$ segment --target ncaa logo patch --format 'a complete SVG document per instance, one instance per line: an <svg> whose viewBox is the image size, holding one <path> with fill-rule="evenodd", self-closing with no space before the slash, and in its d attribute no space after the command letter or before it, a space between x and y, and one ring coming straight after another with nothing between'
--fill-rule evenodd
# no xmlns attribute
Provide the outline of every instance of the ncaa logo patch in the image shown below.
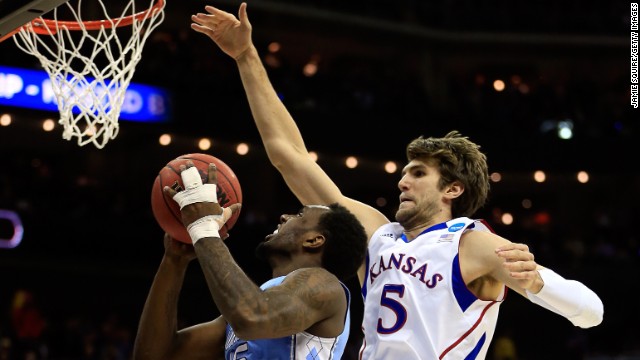
<svg viewBox="0 0 640 360"><path fill-rule="evenodd" d="M449 232L455 232L460 230L466 225L463 223L458 223L451 225L448 229Z"/></svg>

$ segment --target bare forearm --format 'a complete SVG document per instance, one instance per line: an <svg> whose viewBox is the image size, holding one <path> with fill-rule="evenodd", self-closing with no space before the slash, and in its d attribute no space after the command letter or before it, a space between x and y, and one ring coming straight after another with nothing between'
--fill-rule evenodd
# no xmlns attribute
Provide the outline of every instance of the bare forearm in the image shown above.
<svg viewBox="0 0 640 360"><path fill-rule="evenodd" d="M166 258L163 258L150 290L143 309L134 346L133 356L134 360L149 359L160 359L165 357L172 348L177 330L177 305L180 292L186 271L186 264L179 264L173 263Z"/></svg>
<svg viewBox="0 0 640 360"><path fill-rule="evenodd" d="M253 116L257 126L270 157L271 157L274 149L270 144L271 141L285 141L292 147L298 147L304 150L304 144L303 139L292 117L278 96L269 79L265 68L256 49L252 46L245 54L237 60L237 64L242 81Z"/></svg>
<svg viewBox="0 0 640 360"><path fill-rule="evenodd" d="M256 49L252 46L241 57L236 60L255 122L270 161L280 173L290 189L302 204L327 204L344 200L340 191L336 185L309 155L301 134L295 122L278 96L270 81Z"/></svg>
<svg viewBox="0 0 640 360"><path fill-rule="evenodd" d="M252 314L264 313L260 309L262 291L244 272L236 263L223 241L218 238L206 238L198 241L195 246L197 256L213 298L220 312L236 331L243 327L248 316Z"/></svg>

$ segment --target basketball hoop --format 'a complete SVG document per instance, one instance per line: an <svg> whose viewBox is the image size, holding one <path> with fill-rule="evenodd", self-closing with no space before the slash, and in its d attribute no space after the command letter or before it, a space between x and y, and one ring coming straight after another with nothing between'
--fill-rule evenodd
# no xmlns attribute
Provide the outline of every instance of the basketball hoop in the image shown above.
<svg viewBox="0 0 640 360"><path fill-rule="evenodd" d="M91 143L100 149L117 136L119 129L118 121L122 107L126 97L126 91L139 61L144 44L151 33L164 19L165 0L152 0L146 11L136 12L135 0L129 0L120 16L113 16L107 11L106 0L96 0L105 19L86 21L82 19L82 0L77 0L77 9L68 3L65 4L75 21L58 21L59 6L52 11L53 19L46 19L39 17L23 26L13 37L18 47L26 53L36 56L49 75L52 91L60 113L59 124L63 125L63 139L70 140L76 136L79 147ZM128 32L123 30L127 26Z"/></svg>

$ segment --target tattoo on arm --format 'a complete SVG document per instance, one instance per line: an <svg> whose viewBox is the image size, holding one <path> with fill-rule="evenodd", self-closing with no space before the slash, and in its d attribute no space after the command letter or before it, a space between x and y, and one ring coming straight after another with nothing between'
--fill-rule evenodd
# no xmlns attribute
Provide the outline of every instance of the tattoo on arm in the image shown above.
<svg viewBox="0 0 640 360"><path fill-rule="evenodd" d="M262 291L244 272L234 260L226 246L219 238L209 238L200 240L195 246L197 255L213 298L220 311L236 331L259 323L259 329L251 329L252 333L287 334L303 330L320 320L328 317L328 313L335 311L335 300L337 296L344 297L344 291L335 277L321 268L298 270L294 276L290 276L279 286Z"/></svg>

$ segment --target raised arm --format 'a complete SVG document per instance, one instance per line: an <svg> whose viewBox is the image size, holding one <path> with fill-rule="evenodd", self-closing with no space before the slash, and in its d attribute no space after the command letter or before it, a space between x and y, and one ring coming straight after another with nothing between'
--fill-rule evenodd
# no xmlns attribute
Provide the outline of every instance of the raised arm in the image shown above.
<svg viewBox="0 0 640 360"><path fill-rule="evenodd" d="M241 3L238 18L231 14L210 6L205 7L206 14L193 15L193 29L210 37L222 50L236 61L253 116L271 163L278 169L290 189L302 204L326 204L337 202L348 208L362 223L370 237L379 226L389 221L381 212L372 207L344 196L330 177L310 157L300 132L292 117L278 96L269 79L265 68L255 47L252 42L251 35L252 28L247 15L247 4Z"/></svg>
<svg viewBox="0 0 640 360"><path fill-rule="evenodd" d="M192 246L178 242L165 233L165 253L152 284L142 312L134 344L133 360L158 359L224 359L225 322L222 317L208 323L198 325L191 328L178 331L177 326L177 305L187 266L195 256Z"/></svg>
<svg viewBox="0 0 640 360"><path fill-rule="evenodd" d="M283 283L263 291L251 280L235 261L217 231L237 208L232 208L238 204L222 209L218 203L209 199L216 199L217 172L212 163L208 169L208 184L203 184L197 171L192 162L187 162L187 166L181 166L180 172L184 184L192 184L184 190L179 192L169 187L164 188L165 194L178 202L180 206L182 219L194 244L194 248L203 271L211 294L219 310L238 336L245 340L280 337L286 336L307 330L315 324L328 319L338 319L342 322L348 306L342 286L336 277L323 268L311 268L299 270L289 274ZM342 330L338 333L317 335L324 336L338 336Z"/></svg>

